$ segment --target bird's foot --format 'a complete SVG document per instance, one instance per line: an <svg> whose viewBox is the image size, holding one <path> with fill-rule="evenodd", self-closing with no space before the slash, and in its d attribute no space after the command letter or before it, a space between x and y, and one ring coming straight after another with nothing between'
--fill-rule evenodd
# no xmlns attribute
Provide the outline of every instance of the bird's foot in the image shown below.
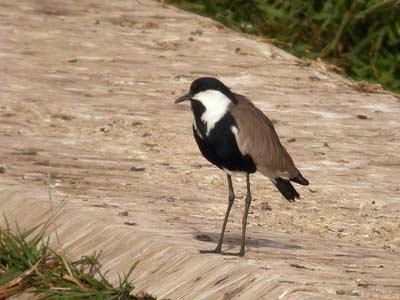
<svg viewBox="0 0 400 300"><path fill-rule="evenodd" d="M211 253L222 254L222 249L218 247L212 250L200 250L198 251L202 254Z"/></svg>
<svg viewBox="0 0 400 300"><path fill-rule="evenodd" d="M215 248L217 249L209 250L199 250L200 253L203 254L209 253L208 254L212 253L219 254L227 256L234 256L243 257L245 253L244 249L239 252L227 252L223 251L219 248Z"/></svg>

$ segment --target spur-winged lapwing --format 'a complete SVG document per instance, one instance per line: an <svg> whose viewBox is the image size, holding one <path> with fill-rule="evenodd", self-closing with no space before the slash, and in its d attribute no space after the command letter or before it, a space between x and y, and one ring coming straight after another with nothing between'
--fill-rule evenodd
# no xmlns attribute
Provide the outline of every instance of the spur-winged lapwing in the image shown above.
<svg viewBox="0 0 400 300"><path fill-rule="evenodd" d="M280 141L272 123L250 100L241 95L234 93L219 80L209 77L204 77L193 80L189 92L176 100L175 104L189 99L194 116L193 129L193 134L203 156L209 161L226 172L229 190L229 200L222 229L216 249L199 251L203 253L221 253L224 233L229 215L235 196L232 184L231 175L235 172L246 172L247 193L245 201L245 207L242 222L242 236L239 256L243 256L245 252L245 240L247 217L251 201L251 196L249 174L258 171L267 176L288 201L292 202L300 196L290 181L303 185L308 185L309 183L296 168L292 159Z"/></svg>

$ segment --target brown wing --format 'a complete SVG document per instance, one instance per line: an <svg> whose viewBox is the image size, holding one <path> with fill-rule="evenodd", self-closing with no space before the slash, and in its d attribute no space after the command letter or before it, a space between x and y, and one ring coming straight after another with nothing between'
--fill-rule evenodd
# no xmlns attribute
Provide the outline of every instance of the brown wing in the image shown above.
<svg viewBox="0 0 400 300"><path fill-rule="evenodd" d="M297 177L299 173L292 159L284 147L281 143L272 123L252 102L243 96L238 94L234 94L238 104L232 106L230 110L236 121L238 127L238 131L236 135L238 146L242 154L251 156L256 166L258 171L271 178L280 176L288 179Z"/></svg>

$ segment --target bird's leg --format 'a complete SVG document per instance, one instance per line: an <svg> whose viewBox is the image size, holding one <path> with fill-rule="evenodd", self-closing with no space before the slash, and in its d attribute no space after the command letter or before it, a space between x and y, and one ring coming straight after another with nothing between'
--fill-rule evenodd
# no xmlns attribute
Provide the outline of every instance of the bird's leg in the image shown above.
<svg viewBox="0 0 400 300"><path fill-rule="evenodd" d="M217 251L221 252L223 239L227 223L232 206L234 202L235 196L232 183L231 176L229 175L227 175L228 186L229 190L228 202L228 206L226 211L224 220L221 232L218 243L216 249Z"/></svg>
<svg viewBox="0 0 400 300"><path fill-rule="evenodd" d="M221 232L217 246L214 250L200 250L200 253L221 253L222 251L222 245L224 234L229 216L232 206L234 202L235 196L232 183L231 176L227 175L228 186L229 190L228 202L228 206L226 211L224 220Z"/></svg>
<svg viewBox="0 0 400 300"><path fill-rule="evenodd" d="M239 256L244 256L245 250L246 227L247 223L247 219L248 213L251 203L252 197L251 198L250 184L249 173L247 173L246 176L247 190L247 194L245 200L245 207L243 215L242 224L242 233L241 246L239 254Z"/></svg>

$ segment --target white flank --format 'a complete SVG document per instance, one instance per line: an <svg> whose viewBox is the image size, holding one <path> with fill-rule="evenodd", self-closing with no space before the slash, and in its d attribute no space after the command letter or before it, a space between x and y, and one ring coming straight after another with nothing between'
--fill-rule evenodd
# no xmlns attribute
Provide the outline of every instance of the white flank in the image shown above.
<svg viewBox="0 0 400 300"><path fill-rule="evenodd" d="M239 131L237 127L233 125L230 128L235 138L237 145L239 148L239 150L242 155L246 155L246 153L242 153L242 151L239 146L239 138L238 133Z"/></svg>
<svg viewBox="0 0 400 300"><path fill-rule="evenodd" d="M227 173L229 175L233 175L234 173L234 172L229 170L225 168L223 168L223 172L224 170L226 174Z"/></svg>
<svg viewBox="0 0 400 300"><path fill-rule="evenodd" d="M232 171L228 169L224 168L223 167L223 171L227 174L232 176L237 175L239 175L244 173L246 172L238 171Z"/></svg>
<svg viewBox="0 0 400 300"><path fill-rule="evenodd" d="M217 122L225 115L228 110L231 100L219 91L215 90L207 90L196 94L193 99L200 101L204 106L206 110L201 117L201 120L206 124L207 128L206 135L208 136L210 132L214 127Z"/></svg>
<svg viewBox="0 0 400 300"><path fill-rule="evenodd" d="M235 137L236 138L237 138L238 130L239 129L235 126L231 126L230 128Z"/></svg>

